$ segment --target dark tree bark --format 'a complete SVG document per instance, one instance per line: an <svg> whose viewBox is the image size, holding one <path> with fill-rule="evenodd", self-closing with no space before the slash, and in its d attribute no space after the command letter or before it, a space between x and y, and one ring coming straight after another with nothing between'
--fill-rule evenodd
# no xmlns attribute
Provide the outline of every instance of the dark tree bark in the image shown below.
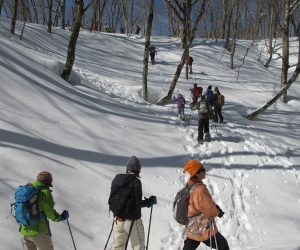
<svg viewBox="0 0 300 250"><path fill-rule="evenodd" d="M61 16L61 29L65 29L65 23L66 25L65 20L65 2L66 2L65 0L61 0L61 12L60 10Z"/></svg>
<svg viewBox="0 0 300 250"><path fill-rule="evenodd" d="M143 90L142 95L143 93L143 99L146 101L148 101L147 78L148 74L149 52L150 46L150 40L151 36L153 19L154 15L154 0L150 0L149 12L149 16L148 16L146 33L145 44L144 54L143 65Z"/></svg>
<svg viewBox="0 0 300 250"><path fill-rule="evenodd" d="M77 41L79 35L81 24L82 18L84 14L85 11L84 6L84 1L82 0L78 0L76 3L76 10L75 19L72 26L72 33L70 37L70 41L69 41L67 57L65 65L63 72L61 76L64 80L68 81L74 64L75 58L75 52Z"/></svg>
<svg viewBox="0 0 300 250"><path fill-rule="evenodd" d="M47 22L48 28L48 32L51 33L52 31L52 14L53 0L48 0L48 24Z"/></svg>
<svg viewBox="0 0 300 250"><path fill-rule="evenodd" d="M17 16L18 6L19 1L17 0L15 0L14 4L13 13L11 20L11 26L10 30L11 34L13 34L14 36L15 32L15 29Z"/></svg>

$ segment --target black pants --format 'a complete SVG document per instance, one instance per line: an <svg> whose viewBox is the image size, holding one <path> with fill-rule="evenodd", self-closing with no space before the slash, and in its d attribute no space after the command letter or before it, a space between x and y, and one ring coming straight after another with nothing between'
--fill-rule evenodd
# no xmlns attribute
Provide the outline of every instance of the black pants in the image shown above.
<svg viewBox="0 0 300 250"><path fill-rule="evenodd" d="M210 239L206 240L207 241L202 241L205 245L213 248L216 249L215 238L216 237L217 244L218 250L229 250L229 248L227 240L218 232L214 237L213 235L211 241L212 245L210 245ZM200 241L196 241L188 238L185 239L184 244L183 250L196 250L198 246L199 246L201 242Z"/></svg>
<svg viewBox="0 0 300 250"><path fill-rule="evenodd" d="M218 121L221 123L223 122L222 109L222 107L220 106L216 107L215 105L214 109L214 113L215 117L214 116L215 122L219 122Z"/></svg>
<svg viewBox="0 0 300 250"><path fill-rule="evenodd" d="M209 133L209 119L207 118L203 119L199 119L198 124L198 140L203 140L203 134L205 133Z"/></svg>
<svg viewBox="0 0 300 250"><path fill-rule="evenodd" d="M155 55L150 55L151 59L151 64L154 65L155 63Z"/></svg>

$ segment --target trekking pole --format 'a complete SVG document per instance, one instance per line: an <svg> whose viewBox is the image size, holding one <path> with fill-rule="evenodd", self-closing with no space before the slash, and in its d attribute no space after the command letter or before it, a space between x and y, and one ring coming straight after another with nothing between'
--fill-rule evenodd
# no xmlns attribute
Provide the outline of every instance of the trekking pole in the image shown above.
<svg viewBox="0 0 300 250"><path fill-rule="evenodd" d="M210 230L209 234L210 238L210 249L212 250L212 220L210 220Z"/></svg>
<svg viewBox="0 0 300 250"><path fill-rule="evenodd" d="M218 250L218 246L216 236L216 234L214 234L215 242L215 246L216 248L214 249ZM216 226L214 220L212 220L212 224L214 228Z"/></svg>
<svg viewBox="0 0 300 250"><path fill-rule="evenodd" d="M75 243L71 229L68 219L67 218L67 223L69 230L72 240L74 248L76 250L76 246Z"/></svg>
<svg viewBox="0 0 300 250"><path fill-rule="evenodd" d="M125 250L127 250L128 243L130 238L131 230L132 232L133 225L135 221L133 220L131 223L128 236L125 246Z"/></svg>
<svg viewBox="0 0 300 250"><path fill-rule="evenodd" d="M105 245L104 250L106 250L106 248L107 246L112 233L113 229L114 220L113 220L111 229L107 240Z"/></svg>
<svg viewBox="0 0 300 250"><path fill-rule="evenodd" d="M149 239L150 233L151 224L152 216L153 204L151 207L150 216L148 229L147 242L146 246L146 250L148 250Z"/></svg>

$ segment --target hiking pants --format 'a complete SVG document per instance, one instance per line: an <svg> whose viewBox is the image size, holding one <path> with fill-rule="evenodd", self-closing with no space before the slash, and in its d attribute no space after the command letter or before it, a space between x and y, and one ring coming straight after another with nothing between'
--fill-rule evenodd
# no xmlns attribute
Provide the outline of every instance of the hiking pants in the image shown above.
<svg viewBox="0 0 300 250"><path fill-rule="evenodd" d="M207 118L203 118L205 119L199 119L198 124L198 140L203 140L203 135L205 133L209 133L209 119ZM204 133L203 132L204 130Z"/></svg>
<svg viewBox="0 0 300 250"><path fill-rule="evenodd" d="M155 63L155 55L150 55L151 59L151 64L154 65Z"/></svg>
<svg viewBox="0 0 300 250"><path fill-rule="evenodd" d="M131 232L130 231L130 229L132 222L131 220L120 221L116 221L114 224L113 231L113 241L111 250L124 250L128 237L130 238L131 245L133 250L145 250L145 239L144 228L143 223L141 219L140 219L133 221ZM129 236L129 232L130 232L130 236Z"/></svg>
<svg viewBox="0 0 300 250"><path fill-rule="evenodd" d="M214 116L215 122L217 122L222 123L223 121L222 110L222 106L215 106L214 108L215 118Z"/></svg>
<svg viewBox="0 0 300 250"><path fill-rule="evenodd" d="M22 240L23 250L38 250L36 249L43 250L54 250L54 249L51 237L48 233L38 233L37 235L33 236L22 236Z"/></svg>
<svg viewBox="0 0 300 250"><path fill-rule="evenodd" d="M184 107L178 107L178 116L181 118L185 117L184 116Z"/></svg>
<svg viewBox="0 0 300 250"><path fill-rule="evenodd" d="M210 239L206 240L207 241L202 241L205 245L213 248L216 249L215 238L216 237L217 245L217 249L220 250L229 250L229 248L227 240L226 240L219 232L215 234L215 236L212 236L211 243L212 243L210 246ZM202 242L186 238L185 242L184 240L184 245L183 250L196 250L199 245Z"/></svg>

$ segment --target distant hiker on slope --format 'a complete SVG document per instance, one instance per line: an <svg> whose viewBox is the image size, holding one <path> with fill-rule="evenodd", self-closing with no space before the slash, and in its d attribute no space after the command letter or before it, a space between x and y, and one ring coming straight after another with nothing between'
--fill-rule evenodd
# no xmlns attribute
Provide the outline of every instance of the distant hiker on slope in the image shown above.
<svg viewBox="0 0 300 250"><path fill-rule="evenodd" d="M214 103L214 118L215 122L223 123L222 107L223 107L225 99L223 95L220 92L218 88L219 87L215 87L214 92L214 98L215 102Z"/></svg>
<svg viewBox="0 0 300 250"><path fill-rule="evenodd" d="M111 191L109 199L109 206L114 215L113 234L113 241L111 250L121 250L126 249L129 238L130 239L133 250L145 250L145 241L144 228L141 216L141 207L150 207L157 203L155 196L151 196L142 200L142 187L139 174L140 174L141 168L140 160L135 156L131 156L128 161L125 174L117 174L111 184Z"/></svg>
<svg viewBox="0 0 300 250"><path fill-rule="evenodd" d="M185 58L186 69L188 73L189 72L191 74L193 74L192 67L193 61L193 57L189 56L188 54Z"/></svg>
<svg viewBox="0 0 300 250"><path fill-rule="evenodd" d="M194 82L193 87L194 88L190 89L192 96L192 104L193 104L197 103L198 99L202 94L202 89L203 91L202 87L198 87L196 82L195 84Z"/></svg>
<svg viewBox="0 0 300 250"><path fill-rule="evenodd" d="M178 112L178 116L180 119L184 119L184 111L186 102L184 96L183 98L182 94L178 94L178 95L177 99L174 95L173 99L174 103L177 103Z"/></svg>
<svg viewBox="0 0 300 250"><path fill-rule="evenodd" d="M19 194L17 191L15 195L17 203L17 197L22 194L25 195L24 187L26 188L35 187L39 189L37 197L37 202L34 204L37 205L38 215L40 218L35 225L27 225L21 224L20 230L22 237L22 244L24 250L52 250L54 249L52 241L48 218L55 222L62 221L68 219L69 215L68 211L64 210L62 214L58 214L54 208L55 203L52 196L52 192L49 187L52 187L52 174L46 171L42 171L44 172L39 173L36 181L31 184L27 184L26 186L21 186L16 190L23 189ZM24 218L27 223L28 224L33 216L31 215L30 219L28 221L28 217ZM18 218L17 214L19 210L16 206L16 217ZM23 219L19 217L20 221Z"/></svg>
<svg viewBox="0 0 300 250"><path fill-rule="evenodd" d="M211 107L207 100L205 95L202 95L200 99L200 101L195 104L191 104L191 109L194 110L198 110L198 137L197 139L199 143L203 143L203 136L205 132L204 142L205 141L210 141L211 137L209 131L209 118L212 111Z"/></svg>
<svg viewBox="0 0 300 250"><path fill-rule="evenodd" d="M153 66L155 63L155 56L157 53L157 51L155 47L153 46L151 46L150 48L149 55L150 53L151 63Z"/></svg>
<svg viewBox="0 0 300 250"><path fill-rule="evenodd" d="M184 242L183 250L196 250L200 243L202 242L206 245L219 250L230 250L226 239L219 233L214 220L217 216L220 218L225 214L218 205L216 205L202 180L205 179L205 175L206 171L202 163L201 163L196 160L189 160L184 167L184 171L188 173L190 177L187 183L188 186L192 186L189 197L188 204L188 223L186 227L186 231L187 237Z"/></svg>

